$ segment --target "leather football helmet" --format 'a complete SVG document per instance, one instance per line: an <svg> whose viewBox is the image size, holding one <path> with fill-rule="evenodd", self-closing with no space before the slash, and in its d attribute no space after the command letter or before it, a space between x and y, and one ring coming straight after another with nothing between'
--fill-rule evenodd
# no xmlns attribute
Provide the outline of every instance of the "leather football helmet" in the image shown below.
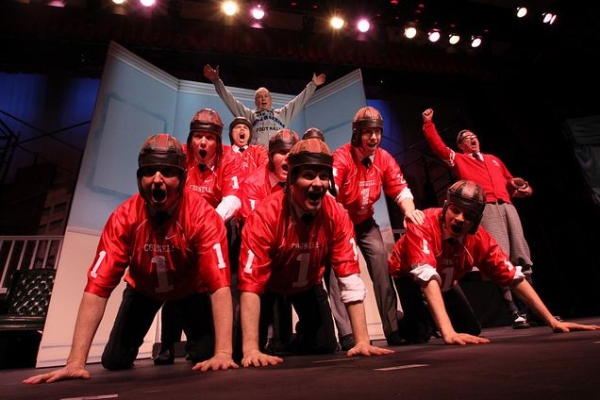
<svg viewBox="0 0 600 400"><path fill-rule="evenodd" d="M203 108L194 115L190 123L190 131L187 140L187 147L188 153L191 149L191 144L193 133L199 131L210 132L216 135L217 139L216 161L216 165L219 165L223 154L222 143L223 122L219 114L215 110L208 108Z"/></svg>
<svg viewBox="0 0 600 400"><path fill-rule="evenodd" d="M288 185L292 184L296 179L299 167L304 166L321 166L326 167L329 171L330 178L329 191L336 197L335 183L333 179L333 155L327 144L322 140L314 137L306 139L300 141L293 146L288 155L288 163L290 167L290 171L288 175Z"/></svg>
<svg viewBox="0 0 600 400"><path fill-rule="evenodd" d="M448 188L447 193L447 197L444 203L443 211L442 215L444 216L449 205L453 204L472 212L476 215L473 226L468 233L472 234L476 233L477 230L482 218L486 203L486 196L482 187L474 182L465 180L459 180Z"/></svg>
<svg viewBox="0 0 600 400"><path fill-rule="evenodd" d="M383 118L378 110L370 106L366 106L358 110L353 119L352 124L352 133L351 144L355 147L361 147L361 137L363 129L370 128L381 128L383 133Z"/></svg>
<svg viewBox="0 0 600 400"><path fill-rule="evenodd" d="M250 133L249 136L248 143L251 143L252 137L252 124L250 120L245 117L244 117L238 116L240 117L235 117L229 126L229 135L230 143L233 144L234 142L233 138L232 133L234 127L240 124L246 125L248 128Z"/></svg>
<svg viewBox="0 0 600 400"><path fill-rule="evenodd" d="M145 198L141 185L141 179L144 167L173 167L180 171L180 185L177 193L181 194L185 185L186 177L186 155L181 144L178 139L171 135L166 133L161 133L148 137L143 143L138 156L138 164L137 177L138 189L141 195Z"/></svg>
<svg viewBox="0 0 600 400"><path fill-rule="evenodd" d="M323 133L320 129L315 127L311 127L305 131L302 137L303 141L305 139L314 138L321 139L319 140L325 141L325 137Z"/></svg>

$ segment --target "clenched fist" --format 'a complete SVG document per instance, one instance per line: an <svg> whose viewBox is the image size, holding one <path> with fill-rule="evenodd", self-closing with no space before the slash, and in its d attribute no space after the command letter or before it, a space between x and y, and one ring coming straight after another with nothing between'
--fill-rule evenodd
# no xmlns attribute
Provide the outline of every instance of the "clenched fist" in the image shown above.
<svg viewBox="0 0 600 400"><path fill-rule="evenodd" d="M423 122L431 121L433 116L433 109L429 108L430 109L426 109L422 114L423 120Z"/></svg>

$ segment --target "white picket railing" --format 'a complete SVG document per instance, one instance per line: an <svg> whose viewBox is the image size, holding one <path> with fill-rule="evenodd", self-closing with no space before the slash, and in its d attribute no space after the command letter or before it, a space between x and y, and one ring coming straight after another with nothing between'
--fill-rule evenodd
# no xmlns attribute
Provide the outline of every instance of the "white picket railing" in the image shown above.
<svg viewBox="0 0 600 400"><path fill-rule="evenodd" d="M6 294L12 274L15 270L38 268L56 268L63 241L63 236L41 236L0 236L0 295Z"/></svg>

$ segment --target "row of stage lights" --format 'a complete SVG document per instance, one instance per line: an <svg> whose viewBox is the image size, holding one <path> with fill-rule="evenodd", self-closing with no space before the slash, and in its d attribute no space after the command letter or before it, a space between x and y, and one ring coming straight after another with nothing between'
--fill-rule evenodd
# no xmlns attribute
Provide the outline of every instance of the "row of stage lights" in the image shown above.
<svg viewBox="0 0 600 400"><path fill-rule="evenodd" d="M404 36L409 39L415 39L419 34L419 30L417 22L409 22L404 29ZM434 44L438 42L443 38L442 30L438 28L433 28L427 31L427 40ZM555 13L548 12L541 13L541 22L544 24L553 25L557 17ZM457 45L462 39L460 33L452 31L447 35L447 42L451 45ZM470 48L476 48L481 46L483 42L483 35L470 35ZM517 7L515 16L518 18L523 18L527 16L529 10L525 7Z"/></svg>
<svg viewBox="0 0 600 400"><path fill-rule="evenodd" d="M240 10L238 3L232 0L227 0L222 3L222 10L226 15L231 17L237 14ZM419 33L418 23L414 22L409 22L404 29L404 36L408 39L415 39ZM347 22L340 15L333 15L330 19L330 24L333 29L338 30L347 26ZM266 13L262 5L257 5L250 8L250 14L255 20L260 21L265 17ZM366 33L370 30L371 26L369 19L365 18L358 18L355 25L357 30L361 33ZM435 43L439 42L442 37L442 31L437 28L427 31L427 38L430 42ZM541 19L544 24L552 25L556 19L556 14L549 12L544 12ZM455 45L462 41L462 36L457 32L452 32L448 34L448 44ZM483 42L483 35L472 35L470 38L470 47L475 48L479 47ZM524 18L528 13L527 7L517 7L515 15L519 18Z"/></svg>
<svg viewBox="0 0 600 400"><path fill-rule="evenodd" d="M240 12L241 8L237 1L231 0L224 0L221 4L221 9L224 14L230 17L233 17ZM425 34L419 28L417 20L406 24L403 34L408 39L414 39ZM261 4L257 4L249 9L250 16L255 21L260 23L266 16L267 12L265 7ZM160 0L110 0L116 5L122 6L129 2L136 2L141 6L150 8L156 5ZM331 27L335 30L341 30L349 25L341 15L332 15L329 21ZM356 30L362 34L368 33L371 28L371 23L368 18L358 18L355 24ZM443 37L442 29L434 28L427 31L426 36L428 41L432 43L438 43ZM545 12L541 14L541 22L545 24L552 25L556 21L557 15L551 12ZM449 32L446 39L448 44L453 45L460 43L463 39L458 32ZM484 34L470 36L470 48L476 48L482 45L484 38ZM519 18L525 18L529 12L526 7L517 7L515 15ZM65 6L66 2L62 0L49 1L49 5L60 6Z"/></svg>

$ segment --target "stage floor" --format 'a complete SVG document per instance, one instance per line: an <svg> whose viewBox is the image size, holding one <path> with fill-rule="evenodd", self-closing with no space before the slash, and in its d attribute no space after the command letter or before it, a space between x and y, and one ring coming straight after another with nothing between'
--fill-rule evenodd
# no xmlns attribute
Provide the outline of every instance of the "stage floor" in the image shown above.
<svg viewBox="0 0 600 400"><path fill-rule="evenodd" d="M190 363L179 357L173 366L154 366L151 360L138 360L133 370L114 372L104 370L99 364L90 364L91 380L70 380L51 384L25 385L20 382L29 376L57 368L0 370L0 398L9 400L28 399L40 400L76 398L85 399L102 398L160 400L196 399L229 400L238 398L249 399L380 399L471 399L475 400L560 399L596 398L600 392L600 331L554 334L545 326L516 331L510 327L485 328L482 335L493 341L485 345L449 346L436 339L425 345L394 347L395 353L387 356L347 358L344 352L321 356L291 356L278 366L263 368L253 368L203 373L192 371ZM576 319L575 321L600 325L600 317Z"/></svg>

